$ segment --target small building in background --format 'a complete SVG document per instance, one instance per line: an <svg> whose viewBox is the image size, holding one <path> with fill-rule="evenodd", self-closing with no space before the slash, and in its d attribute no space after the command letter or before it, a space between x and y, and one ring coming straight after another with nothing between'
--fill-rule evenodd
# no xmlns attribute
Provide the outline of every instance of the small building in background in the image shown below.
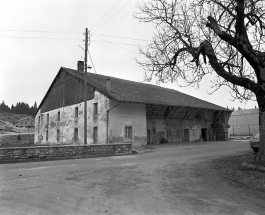
<svg viewBox="0 0 265 215"><path fill-rule="evenodd" d="M241 110L239 110L232 112L231 116L228 122L229 126L230 124L229 132L230 136L250 136L255 132L259 130L259 109L257 108L253 109Z"/></svg>
<svg viewBox="0 0 265 215"><path fill-rule="evenodd" d="M35 127L35 120L30 117L26 117L21 119L17 121L16 120L15 126L18 127L33 128Z"/></svg>

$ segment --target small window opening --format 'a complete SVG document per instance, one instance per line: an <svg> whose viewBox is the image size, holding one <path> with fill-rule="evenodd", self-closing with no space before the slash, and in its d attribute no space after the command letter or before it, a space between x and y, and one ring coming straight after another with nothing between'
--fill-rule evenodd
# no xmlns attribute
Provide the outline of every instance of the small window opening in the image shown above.
<svg viewBox="0 0 265 215"><path fill-rule="evenodd" d="M57 141L60 142L60 131L61 130L57 129Z"/></svg>
<svg viewBox="0 0 265 215"><path fill-rule="evenodd" d="M97 142L98 140L98 127L94 127L93 132L93 138L94 142Z"/></svg>
<svg viewBox="0 0 265 215"><path fill-rule="evenodd" d="M77 141L78 139L78 128L75 128L74 131L74 140Z"/></svg>
<svg viewBox="0 0 265 215"><path fill-rule="evenodd" d="M75 107L75 118L78 118L78 107Z"/></svg>
<svg viewBox="0 0 265 215"><path fill-rule="evenodd" d="M94 103L94 115L98 115L98 103Z"/></svg>
<svg viewBox="0 0 265 215"><path fill-rule="evenodd" d="M48 141L49 135L49 133L47 129L46 131L46 141Z"/></svg>

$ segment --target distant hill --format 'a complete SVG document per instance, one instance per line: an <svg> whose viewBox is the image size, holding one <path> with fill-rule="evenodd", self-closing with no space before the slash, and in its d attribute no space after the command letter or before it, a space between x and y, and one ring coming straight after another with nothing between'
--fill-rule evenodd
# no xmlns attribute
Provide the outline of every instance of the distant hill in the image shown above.
<svg viewBox="0 0 265 215"><path fill-rule="evenodd" d="M0 111L0 120L4 121L5 122L9 122L13 124L14 126L15 124L15 122L23 118L27 117L31 117L33 118L32 116L24 114L15 114L2 111Z"/></svg>

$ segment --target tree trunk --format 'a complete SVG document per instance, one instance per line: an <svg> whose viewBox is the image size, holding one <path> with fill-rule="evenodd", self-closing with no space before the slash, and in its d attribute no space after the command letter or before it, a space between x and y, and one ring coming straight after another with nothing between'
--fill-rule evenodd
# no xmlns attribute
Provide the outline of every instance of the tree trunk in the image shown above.
<svg viewBox="0 0 265 215"><path fill-rule="evenodd" d="M259 126L260 136L259 151L257 156L257 160L264 160L264 154L265 138L265 105L264 98L258 98L257 96L257 100L259 107Z"/></svg>

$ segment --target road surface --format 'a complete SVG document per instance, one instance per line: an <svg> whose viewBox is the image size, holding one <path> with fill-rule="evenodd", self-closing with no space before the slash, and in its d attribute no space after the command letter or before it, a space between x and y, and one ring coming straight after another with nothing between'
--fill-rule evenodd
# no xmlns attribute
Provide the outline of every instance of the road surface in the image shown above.
<svg viewBox="0 0 265 215"><path fill-rule="evenodd" d="M214 142L167 144L155 146L140 153L127 156L53 161L5 164L0 164L0 214L39 214L93 214L119 215L128 214L147 214L151 215L160 214L241 214L261 214L265 212L265 204L260 204L264 199L257 202L255 198L218 180L206 177L196 171L196 166L203 162L214 158L243 152L249 150L247 141L232 141L228 142Z"/></svg>

